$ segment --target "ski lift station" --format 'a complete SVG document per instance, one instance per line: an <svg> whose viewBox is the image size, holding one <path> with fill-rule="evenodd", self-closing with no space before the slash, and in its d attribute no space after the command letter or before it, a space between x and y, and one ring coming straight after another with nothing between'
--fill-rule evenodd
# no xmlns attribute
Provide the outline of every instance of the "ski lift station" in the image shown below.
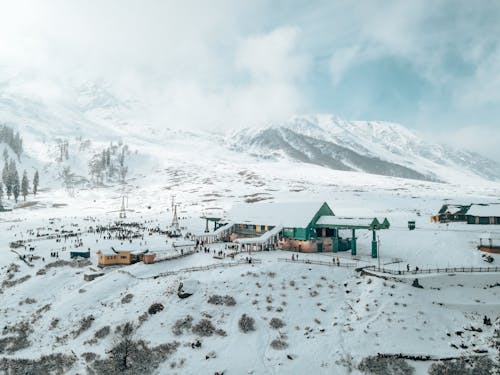
<svg viewBox="0 0 500 375"><path fill-rule="evenodd" d="M227 217L217 217L213 215L205 215L201 218L206 220L206 232L201 238L209 242L220 241L232 241L253 249L266 250L277 248L302 252L328 252L351 251L352 256L357 254L357 240L356 231L367 230L372 232L371 249L371 254L374 259L378 256L378 244L376 238L376 231L390 228L390 224L387 219L342 217L335 216L332 210L326 202L300 202L298 203L261 203L236 205L229 211ZM209 222L214 222L214 229L211 233Z"/></svg>

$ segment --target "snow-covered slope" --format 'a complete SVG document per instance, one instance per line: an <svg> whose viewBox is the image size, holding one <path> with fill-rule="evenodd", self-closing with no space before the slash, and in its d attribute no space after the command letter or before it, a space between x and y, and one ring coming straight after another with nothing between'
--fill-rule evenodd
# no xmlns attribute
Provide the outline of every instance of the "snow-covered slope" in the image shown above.
<svg viewBox="0 0 500 375"><path fill-rule="evenodd" d="M384 122L346 121L330 115L297 116L288 122L258 129L245 129L233 135L233 147L242 150L248 150L252 153L274 157L287 157L297 161L321 165L333 169L362 171L376 174L423 180L438 180L451 182L461 177L477 177L493 180L500 180L500 164L472 152L456 150L446 146L428 142L401 125Z"/></svg>
<svg viewBox="0 0 500 375"><path fill-rule="evenodd" d="M393 177L413 180L410 185L418 185L418 181L437 182L475 186L500 178L500 166L495 162L471 153L451 150L446 147L425 141L401 125L377 122L355 122L342 120L330 115L298 116L283 124L274 124L258 129L254 128L215 134L196 130L172 129L176 126L167 119L161 124L148 122L140 110L146 105L139 101L119 98L102 84L85 82L69 84L37 94L36 87L46 87L42 83L34 84L30 77L16 77L0 82L0 123L6 123L20 132L24 142L24 151L20 161L21 169L40 169L41 188L67 189L67 174L71 175L77 189L88 188L97 185L117 185L118 179L109 176L112 171L102 171L105 177L92 175L90 165L106 149L118 144L127 145L126 166L128 170L125 182L137 189L147 188L155 190L194 185L183 193L207 194L205 200L215 202L221 190L242 200L270 199L275 191L313 191L318 184L376 185L382 187L393 185ZM68 144L68 155L61 158L61 144Z"/></svg>

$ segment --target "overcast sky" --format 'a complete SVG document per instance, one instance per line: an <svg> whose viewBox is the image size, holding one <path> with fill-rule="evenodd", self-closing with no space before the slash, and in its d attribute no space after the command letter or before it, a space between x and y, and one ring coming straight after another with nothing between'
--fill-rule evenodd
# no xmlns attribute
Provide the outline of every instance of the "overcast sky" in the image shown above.
<svg viewBox="0 0 500 375"><path fill-rule="evenodd" d="M285 119L295 114L314 113L331 113L351 120L382 120L398 122L413 129L447 138L459 145L467 144L476 150L488 145L497 150L500 142L500 1L263 1L259 0L243 1L166 1L128 0L44 1L0 0L0 67L3 80L13 72L31 75L41 83L29 89L57 97L59 84L89 80L104 82L120 97L140 99L153 119L159 123L175 123L180 126L208 128L244 126Z"/></svg>

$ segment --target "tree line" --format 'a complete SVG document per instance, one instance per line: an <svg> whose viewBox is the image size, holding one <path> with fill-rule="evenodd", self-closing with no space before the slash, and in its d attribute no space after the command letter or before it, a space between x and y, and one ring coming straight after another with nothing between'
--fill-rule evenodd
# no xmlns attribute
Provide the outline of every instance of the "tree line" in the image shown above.
<svg viewBox="0 0 500 375"><path fill-rule="evenodd" d="M11 148L18 158L18 161L23 151L23 141L19 133L20 132L14 132L13 128L6 125L0 125L0 143L5 142Z"/></svg>
<svg viewBox="0 0 500 375"><path fill-rule="evenodd" d="M88 164L90 177L97 184L102 184L106 181L118 181L124 184L128 169L125 162L126 155L129 155L129 148L120 141L117 145L112 144L100 152L93 155Z"/></svg>
<svg viewBox="0 0 500 375"><path fill-rule="evenodd" d="M20 180L15 160L8 157L8 153L4 153L4 166L2 172L0 186L0 207L2 207L2 200L4 193L6 194L8 199L14 198L17 204L20 195L22 195L24 200L25 200L30 191L30 182L26 170L23 171L22 177ZM36 170L32 179L32 187L31 191L35 197L37 193L39 185L39 172Z"/></svg>

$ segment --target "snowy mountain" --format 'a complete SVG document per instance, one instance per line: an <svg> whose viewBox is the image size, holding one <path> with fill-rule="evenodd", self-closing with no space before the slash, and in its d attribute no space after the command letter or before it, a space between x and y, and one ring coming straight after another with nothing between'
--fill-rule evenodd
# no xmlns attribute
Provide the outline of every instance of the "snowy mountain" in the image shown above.
<svg viewBox="0 0 500 375"><path fill-rule="evenodd" d="M400 124L380 122L346 121L330 115L317 115L312 116L295 117L289 122L258 129L245 129L236 133L233 137L233 148L277 159L286 157L299 162L315 164L333 169L364 172L382 175L422 180L453 182L457 172L492 180L500 180L500 164L471 152L454 150L447 146L427 142Z"/></svg>
<svg viewBox="0 0 500 375"><path fill-rule="evenodd" d="M252 200L257 193L262 200L276 190L304 191L319 183L330 184L333 180L359 184L365 180L380 186L390 186L393 177L417 181L473 184L477 180L500 180L500 165L479 155L428 142L401 125L381 122L346 121L330 115L297 116L284 123L215 134L199 130L172 129L175 125L166 118L163 124L150 123L142 112L146 105L140 101L119 98L103 84L85 82L69 84L46 91L48 95L36 94L36 87L48 87L41 83L33 83L30 77L16 77L0 82L0 123L8 124L20 133L24 141L24 152L19 162L19 169L40 170L42 186L53 188L68 188L68 180L78 189L99 186L112 186L118 183L117 164L101 169L99 163L103 152L118 145L126 146L126 181L137 188L145 186L177 186L181 183L193 184L201 180L212 184L214 189L208 190L209 184L204 185L204 194L214 194L218 186L233 191L248 188L242 196L243 200ZM65 157L61 157L61 145L65 145ZM305 176L316 176L307 183ZM200 191L198 186L189 191ZM116 159L121 152L116 150Z"/></svg>

